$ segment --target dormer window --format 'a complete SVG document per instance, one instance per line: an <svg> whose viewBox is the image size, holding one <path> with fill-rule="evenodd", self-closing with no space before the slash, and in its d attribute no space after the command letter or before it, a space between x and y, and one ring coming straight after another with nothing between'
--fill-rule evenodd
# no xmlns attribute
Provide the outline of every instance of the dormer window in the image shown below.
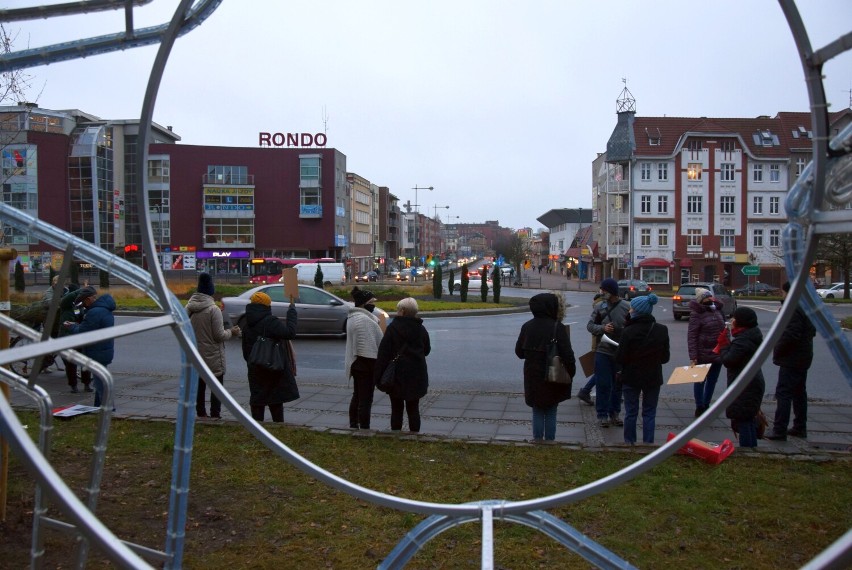
<svg viewBox="0 0 852 570"><path fill-rule="evenodd" d="M780 142L778 136L774 134L769 130L762 130L754 133L753 138L755 145L760 146L779 146Z"/></svg>
<svg viewBox="0 0 852 570"><path fill-rule="evenodd" d="M659 128L646 128L645 130L648 137L649 145L654 146L659 146L661 143L661 133Z"/></svg>

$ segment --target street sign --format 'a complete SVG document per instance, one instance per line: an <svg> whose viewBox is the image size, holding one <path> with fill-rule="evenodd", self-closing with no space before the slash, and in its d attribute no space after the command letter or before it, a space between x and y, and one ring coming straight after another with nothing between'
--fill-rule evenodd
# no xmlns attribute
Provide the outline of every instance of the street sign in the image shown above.
<svg viewBox="0 0 852 570"><path fill-rule="evenodd" d="M760 275L760 267L756 265L746 265L742 267L742 274L746 276L756 276Z"/></svg>

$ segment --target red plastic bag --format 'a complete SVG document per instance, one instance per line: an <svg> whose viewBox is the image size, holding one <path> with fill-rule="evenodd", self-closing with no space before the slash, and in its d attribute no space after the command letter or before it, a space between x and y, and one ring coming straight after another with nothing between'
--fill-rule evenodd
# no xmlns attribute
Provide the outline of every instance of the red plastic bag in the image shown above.
<svg viewBox="0 0 852 570"><path fill-rule="evenodd" d="M678 454L690 455L696 457L709 464L714 465L718 465L734 452L734 446L730 439L723 440L720 444L709 443L693 437L685 446L678 450ZM666 440L669 441L677 435L670 432Z"/></svg>

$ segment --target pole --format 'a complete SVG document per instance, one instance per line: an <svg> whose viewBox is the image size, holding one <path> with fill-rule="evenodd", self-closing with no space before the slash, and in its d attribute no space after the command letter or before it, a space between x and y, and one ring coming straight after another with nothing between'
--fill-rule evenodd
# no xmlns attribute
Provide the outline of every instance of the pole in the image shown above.
<svg viewBox="0 0 852 570"><path fill-rule="evenodd" d="M17 258L17 251L12 248L0 248L0 312L9 315L11 308L10 295L9 262ZM5 438L0 437L0 521L6 521L6 513L8 478L9 447ZM4 327L0 327L0 349L9 349L9 331ZM10 402L10 390L7 384L0 382L0 391L6 400Z"/></svg>
<svg viewBox="0 0 852 570"><path fill-rule="evenodd" d="M432 191L434 189L432 186L428 187L420 187L416 185L411 189L415 189L415 207L414 240L414 255L415 259L414 262L416 268L419 257L419 239L418 228L419 208L418 191L421 189ZM428 213L428 207L427 209L427 215Z"/></svg>

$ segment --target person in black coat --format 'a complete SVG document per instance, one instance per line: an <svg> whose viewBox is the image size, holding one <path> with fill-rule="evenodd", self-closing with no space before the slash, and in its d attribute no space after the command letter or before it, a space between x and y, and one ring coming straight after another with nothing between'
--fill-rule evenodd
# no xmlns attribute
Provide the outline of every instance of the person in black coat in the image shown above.
<svg viewBox="0 0 852 570"><path fill-rule="evenodd" d="M730 324L731 330L725 329L719 334L719 350L723 364L727 370L727 380L729 387L745 367L759 348L763 340L762 334L758 327L757 314L749 307L740 307L734 313ZM760 409L765 390L765 380L759 368L743 392L726 409L726 416L731 420L732 428L738 433L740 447L757 447L757 415Z"/></svg>
<svg viewBox="0 0 852 570"><path fill-rule="evenodd" d="M629 444L635 444L637 439L636 428L639 406L640 394L642 397L643 443L654 443L655 421L660 389L663 384L662 365L670 360L670 343L667 327L656 322L651 313L654 305L658 302L658 298L654 293L634 298L630 303L630 312L615 355L615 360L622 368L622 382L625 412L624 423L624 441Z"/></svg>
<svg viewBox="0 0 852 570"><path fill-rule="evenodd" d="M798 306L773 350L773 363L779 367L778 380L775 393L777 405L774 417L772 432L765 439L786 441L788 435L803 438L807 438L807 394L806 387L807 373L813 359L813 339L816 333L816 329L802 309ZM782 286L782 304L790 288L790 282L785 282ZM794 415L793 426L788 432L791 407Z"/></svg>
<svg viewBox="0 0 852 570"><path fill-rule="evenodd" d="M286 362L284 371L275 371L249 364L248 360L253 346L258 337L262 336L275 340L289 340L296 337L297 313L292 299L287 313L286 324L271 314L271 298L262 291L251 295L250 302L246 307L246 327L242 332L242 351L248 366L248 379L250 390L250 408L253 419L259 422L264 421L265 408L269 406L272 422L283 422L283 404L300 398L289 353L286 347L283 351Z"/></svg>
<svg viewBox="0 0 852 570"><path fill-rule="evenodd" d="M552 339L556 339L558 353L567 372L573 378L576 373L575 356L565 326L561 324L561 319L559 298L554 293L541 293L532 297L529 302L533 318L522 325L515 347L515 354L524 361L524 383L525 403L532 408L532 421L533 437L535 441L555 439L557 409L558 403L571 398L571 384L552 383L546 380L547 370L547 348Z"/></svg>
<svg viewBox="0 0 852 570"><path fill-rule="evenodd" d="M391 406L391 431L401 431L403 423L403 408L407 413L409 430L416 433L420 431L421 424L419 401L428 392L428 375L426 359L431 350L430 338L421 318L417 318L418 307L415 299L409 297L399 301L397 305L397 314L388 326L379 346L374 372L374 382L378 382L390 362L399 355L396 365L397 386L389 395Z"/></svg>

